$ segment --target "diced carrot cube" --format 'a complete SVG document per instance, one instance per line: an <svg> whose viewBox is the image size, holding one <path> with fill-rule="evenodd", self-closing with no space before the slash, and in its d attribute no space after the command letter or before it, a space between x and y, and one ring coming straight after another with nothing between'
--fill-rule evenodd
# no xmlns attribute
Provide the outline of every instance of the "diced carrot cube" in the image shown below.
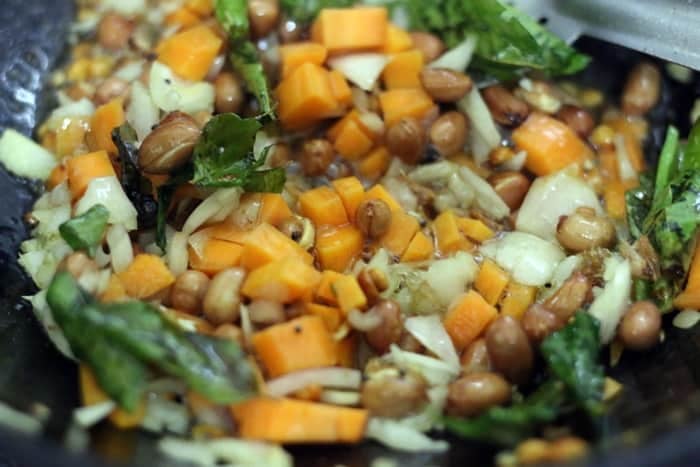
<svg viewBox="0 0 700 467"><path fill-rule="evenodd" d="M457 350L461 351L482 333L490 323L497 315L497 310L486 302L482 296L475 291L471 290L459 298L448 310L443 320L443 323L448 334L451 338Z"/></svg>
<svg viewBox="0 0 700 467"><path fill-rule="evenodd" d="M494 305L498 303L506 288L509 281L509 274L501 268L494 262L487 258L482 264L473 286L490 305Z"/></svg>
<svg viewBox="0 0 700 467"><path fill-rule="evenodd" d="M387 89L415 88L422 89L422 85L419 74L424 67L424 58L422 52L414 49L395 54L383 71L383 79Z"/></svg>
<svg viewBox="0 0 700 467"><path fill-rule="evenodd" d="M298 198L300 214L308 218L317 226L327 225L340 226L348 223L348 219L342 199L332 188L326 186L322 186L302 193Z"/></svg>
<svg viewBox="0 0 700 467"><path fill-rule="evenodd" d="M367 154L371 149L374 143L372 139L361 128L359 124L351 120L345 124L334 142L334 149L342 156L350 160L356 160Z"/></svg>
<svg viewBox="0 0 700 467"><path fill-rule="evenodd" d="M325 62L328 52L324 46L318 43L312 42L294 42L296 43L284 44L279 47L280 58L282 65L282 78L287 77L300 65L307 63L311 63L320 66Z"/></svg>
<svg viewBox="0 0 700 467"><path fill-rule="evenodd" d="M409 33L390 22L387 28L387 37L386 42L382 51L387 54L393 54L402 52L412 48L414 44L412 39Z"/></svg>
<svg viewBox="0 0 700 467"><path fill-rule="evenodd" d="M493 237L496 234L482 221L477 219L467 218L458 218L457 222L460 229L467 237L478 242L482 242Z"/></svg>
<svg viewBox="0 0 700 467"><path fill-rule="evenodd" d="M332 307L314 303L306 302L304 306L305 313L317 316L321 318L329 332L335 332L340 326L343 319L341 310L336 307Z"/></svg>
<svg viewBox="0 0 700 467"><path fill-rule="evenodd" d="M257 356L270 377L275 377L291 372L309 368L331 366L337 364L337 357L333 340L322 319L317 316L304 315L293 320L271 326L254 334L252 338L252 346Z"/></svg>
<svg viewBox="0 0 700 467"><path fill-rule="evenodd" d="M174 73L183 78L194 81L200 81L206 76L222 46L224 42L212 30L209 26L203 24L182 31L166 39L158 45L156 51L158 55L158 60L172 69Z"/></svg>
<svg viewBox="0 0 700 467"><path fill-rule="evenodd" d="M252 270L265 265L269 263L289 257L294 257L300 259L306 264L310 264L314 261L311 255L290 238L269 224L262 223L250 232L246 237L241 257L241 265L248 270Z"/></svg>
<svg viewBox="0 0 700 467"><path fill-rule="evenodd" d="M529 307L535 300L537 291L536 287L519 284L511 281L506 288L505 293L501 299L500 309L502 314L510 316L520 320L522 316Z"/></svg>
<svg viewBox="0 0 700 467"><path fill-rule="evenodd" d="M112 176L116 176L112 163L106 151L102 150L66 159L66 164L68 183L73 199L77 199L83 195L89 184L93 179L103 177Z"/></svg>
<svg viewBox="0 0 700 467"><path fill-rule="evenodd" d="M298 67L280 83L277 89L279 118L285 128L293 130L301 129L335 114L339 106L335 98L331 88L327 70L318 65L311 63L304 63Z"/></svg>
<svg viewBox="0 0 700 467"><path fill-rule="evenodd" d="M318 284L322 275L310 265L295 257L290 257L269 263L250 272L246 278L241 288L242 294L252 299L261 299L284 303L290 303L311 294Z"/></svg>
<svg viewBox="0 0 700 467"><path fill-rule="evenodd" d="M325 45L330 54L354 52L380 49L385 45L387 38L388 15L386 8L378 7L365 7L361 8L325 8L321 10L312 28L312 39Z"/></svg>
<svg viewBox="0 0 700 467"><path fill-rule="evenodd" d="M411 262L428 260L432 258L434 253L434 248L432 239L419 230L411 241L401 257L401 262Z"/></svg>
<svg viewBox="0 0 700 467"><path fill-rule="evenodd" d="M353 309L363 309L367 304L367 298L355 277L350 275L343 275L334 281L331 285L332 290L337 299L340 308L345 315Z"/></svg>
<svg viewBox="0 0 700 467"><path fill-rule="evenodd" d="M315 298L322 303L333 305L337 305L337 298L332 289L332 284L339 278L343 277L343 274L333 270L327 269L322 272L321 280L315 294Z"/></svg>
<svg viewBox="0 0 700 467"><path fill-rule="evenodd" d="M355 220L356 211L364 196L364 187L357 177L352 176L334 180L332 185L340 197L345 207L348 219L351 221Z"/></svg>
<svg viewBox="0 0 700 467"><path fill-rule="evenodd" d="M387 190L380 184L375 184L373 187L366 191L363 200L364 201L375 199L378 199L383 201L388 205L392 212L399 211L403 210L399 204Z"/></svg>
<svg viewBox="0 0 700 467"><path fill-rule="evenodd" d="M203 251L203 255L199 256L190 246L189 251L189 263L191 268L202 272L209 275L213 275L225 269L237 266L239 266L243 249L242 245L214 238L210 238L205 244Z"/></svg>
<svg viewBox="0 0 700 467"><path fill-rule="evenodd" d="M339 105L344 108L349 107L352 103L352 91L347 81L342 73L337 70L331 70L328 75L330 85L333 96Z"/></svg>
<svg viewBox="0 0 700 467"><path fill-rule="evenodd" d="M284 221L293 216L292 212L284 198L279 193L265 193L261 195L261 206L258 219L259 222L265 222L275 226L279 226Z"/></svg>
<svg viewBox="0 0 700 467"><path fill-rule="evenodd" d="M380 94L379 98L380 106L382 110L385 124L390 127L404 117L423 118L434 105L433 101L423 89L407 88L405 89L394 89L386 91Z"/></svg>
<svg viewBox="0 0 700 467"><path fill-rule="evenodd" d="M449 210L440 214L433 222L433 229L435 233L438 248L442 254L450 253L461 249L464 242L464 238L457 223L457 218L453 211Z"/></svg>
<svg viewBox="0 0 700 467"><path fill-rule="evenodd" d="M175 278L161 258L151 254L138 254L134 258L131 264L123 271L118 275L128 295L135 298L142 299L150 297L173 284L175 280Z"/></svg>
<svg viewBox="0 0 700 467"><path fill-rule="evenodd" d="M340 272L344 271L351 266L354 261L361 252L363 247L363 237L360 231L351 225L347 225L342 227L317 230L316 249L320 263L323 269L329 269Z"/></svg>
<svg viewBox="0 0 700 467"><path fill-rule="evenodd" d="M420 226L416 218L402 211L394 211L389 229L380 239L381 245L396 256L401 257L407 249L411 241L420 228Z"/></svg>
<svg viewBox="0 0 700 467"><path fill-rule="evenodd" d="M391 160L391 155L384 145L371 151L364 159L359 162L358 167L359 172L363 177L376 180L382 177L388 168Z"/></svg>

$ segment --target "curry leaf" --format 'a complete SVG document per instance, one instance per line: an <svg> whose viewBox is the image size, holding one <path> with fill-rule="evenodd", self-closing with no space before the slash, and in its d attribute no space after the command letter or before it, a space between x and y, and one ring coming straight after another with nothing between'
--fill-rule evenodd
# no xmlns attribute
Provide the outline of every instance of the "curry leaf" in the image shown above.
<svg viewBox="0 0 700 467"><path fill-rule="evenodd" d="M285 181L285 174L283 169L268 169L258 170L263 165L267 151L263 152L258 159L253 152L253 148L256 134L262 127L261 123L256 119L239 117L234 114L221 114L212 118L203 129L202 135L195 148L193 157L194 169L194 177L192 182L200 186L209 187L226 187L239 186L249 191L281 191Z"/></svg>
<svg viewBox="0 0 700 467"><path fill-rule="evenodd" d="M251 93L255 95L263 115L274 115L268 83L255 46L249 39L249 32L248 9L246 0L215 0L215 11L217 19L229 35L232 51L230 57L233 67L242 77Z"/></svg>
<svg viewBox="0 0 700 467"><path fill-rule="evenodd" d="M104 304L95 302L82 291L73 277L66 272L59 272L54 278L47 292L47 301L58 324L61 328L76 355L92 369L102 389L123 407L133 410L142 398L151 369L179 378L191 388L214 402L224 404L232 403L252 395L255 390L255 378L249 362L237 344L228 339L220 339L183 331L150 304L138 301Z"/></svg>
<svg viewBox="0 0 700 467"><path fill-rule="evenodd" d="M562 329L550 335L542 342L540 351L553 375L564 383L575 398L577 405L584 409L592 416L600 415L602 411L602 398L604 379L604 369L597 361L600 347L599 338L599 325L593 316L585 312L578 312L571 323Z"/></svg>
<svg viewBox="0 0 700 467"><path fill-rule="evenodd" d="M439 35L449 47L455 46L471 34L476 34L478 41L471 67L499 79L511 79L531 70L538 70L553 75L563 75L575 73L586 67L590 60L587 56L579 53L528 16L498 0L447 0L429 3L419 0L402 0L409 15L413 28L428 31Z"/></svg>
<svg viewBox="0 0 700 467"><path fill-rule="evenodd" d="M86 250L93 257L97 247L101 242L108 222L109 212L107 208L101 204L96 204L84 213L65 222L59 226L59 232L63 238L73 250Z"/></svg>

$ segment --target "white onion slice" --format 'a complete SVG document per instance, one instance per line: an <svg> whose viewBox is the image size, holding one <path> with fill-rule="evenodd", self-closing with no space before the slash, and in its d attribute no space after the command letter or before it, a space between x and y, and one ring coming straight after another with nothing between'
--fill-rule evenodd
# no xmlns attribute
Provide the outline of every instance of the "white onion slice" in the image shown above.
<svg viewBox="0 0 700 467"><path fill-rule="evenodd" d="M250 441L231 438L226 438L204 441L197 441L187 440L170 437L159 440L158 446L161 452L174 459L194 465L209 467L215 465L222 465L221 461L226 463L223 465L242 466L293 467L293 458L279 446L255 441Z"/></svg>
<svg viewBox="0 0 700 467"><path fill-rule="evenodd" d="M86 192L75 205L75 215L79 215L84 213L96 204L102 204L109 210L109 224L123 224L127 230L133 230L137 228L137 211L125 193L118 179L114 176L107 176L92 179L89 183Z"/></svg>
<svg viewBox="0 0 700 467"><path fill-rule="evenodd" d="M352 328L362 332L367 332L372 330L382 324L382 317L373 309L363 312L353 308L348 314L347 319Z"/></svg>
<svg viewBox="0 0 700 467"><path fill-rule="evenodd" d="M522 232L506 232L502 237L484 243L479 250L483 255L493 260L501 267L510 273L514 280L524 285L541 286L550 281L557 266L565 257L564 252L556 245L531 234Z"/></svg>
<svg viewBox="0 0 700 467"><path fill-rule="evenodd" d="M19 411L8 405L0 401L0 425L28 434L37 434L42 430L43 424L39 419L23 412Z"/></svg>
<svg viewBox="0 0 700 467"><path fill-rule="evenodd" d="M471 60L477 44L477 35L469 34L466 39L451 49L447 51L427 66L430 68L444 68L460 72L464 72L467 68Z"/></svg>
<svg viewBox="0 0 700 467"><path fill-rule="evenodd" d="M111 261L114 272L118 273L123 271L130 265L133 260L133 250L130 238L124 226L120 224L117 224L112 226L107 230L106 237L107 244L110 249Z"/></svg>
<svg viewBox="0 0 700 467"><path fill-rule="evenodd" d="M182 232L176 232L167 244L167 263L169 268L174 275L177 276L185 272L187 269L189 261L187 246L187 235Z"/></svg>
<svg viewBox="0 0 700 467"><path fill-rule="evenodd" d="M391 358L398 366L413 370L421 374L430 385L446 385L458 375L459 371L450 366L441 360L412 352L404 351L393 343L390 349Z"/></svg>
<svg viewBox="0 0 700 467"><path fill-rule="evenodd" d="M356 391L322 390L320 397L320 401L327 404L346 406L355 406L360 404L360 393Z"/></svg>
<svg viewBox="0 0 700 467"><path fill-rule="evenodd" d="M131 87L130 101L126 111L126 118L136 132L139 141L143 141L152 130L154 126L158 124L160 119L160 112L152 99L148 89L139 81L135 81Z"/></svg>
<svg viewBox="0 0 700 467"><path fill-rule="evenodd" d="M106 400L106 401L92 405L78 408L73 411L73 418L82 428L88 428L96 424L108 416L116 407L116 403L111 400Z"/></svg>
<svg viewBox="0 0 700 467"><path fill-rule="evenodd" d="M588 312L600 321L600 333L601 343L606 344L610 342L615 335L616 329L626 310L630 301L631 285L631 269L629 261L616 254L605 259L605 269L603 275L606 285L590 306Z"/></svg>
<svg viewBox="0 0 700 467"><path fill-rule="evenodd" d="M475 85L470 92L457 103L457 107L462 111L467 114L476 132L478 133L486 147L490 150L498 146L501 142L501 136L491 114L478 89ZM475 162L478 164L485 162L485 158L483 157Z"/></svg>
<svg viewBox="0 0 700 467"><path fill-rule="evenodd" d="M361 372L356 369L333 367L324 367L297 371L290 373L284 375L266 382L266 392L270 395L276 397L281 397L299 390L312 384L316 384L327 387L358 390L361 384L362 376Z"/></svg>
<svg viewBox="0 0 700 467"><path fill-rule="evenodd" d="M673 321L673 325L678 328L683 329L689 329L696 325L700 320L700 312L697 310L688 309L680 312L674 317Z"/></svg>
<svg viewBox="0 0 700 467"><path fill-rule="evenodd" d="M178 110L188 113L195 113L199 111L213 111L215 92L212 84L205 82L191 82L180 79L165 65L157 61L152 64L150 73L149 84L150 93L154 103L161 109L167 112Z"/></svg>
<svg viewBox="0 0 700 467"><path fill-rule="evenodd" d="M489 183L467 167L461 165L458 170L459 176L473 189L475 194L474 201L477 206L492 218L498 220L508 216L510 213L510 209L508 206Z"/></svg>
<svg viewBox="0 0 700 467"><path fill-rule="evenodd" d="M459 371L460 364L458 356L451 339L447 333L440 318L436 315L430 315L428 316L419 316L411 317L405 320L405 328L410 333L422 344L456 371Z"/></svg>
<svg viewBox="0 0 700 467"><path fill-rule="evenodd" d="M8 128L4 132L0 138L0 162L11 172L19 176L32 178L42 180L46 180L57 163L57 159L50 152L27 137L12 129Z"/></svg>
<svg viewBox="0 0 700 467"><path fill-rule="evenodd" d="M189 236L188 241L189 245L197 256L202 257L204 256L204 251L207 243L211 237L211 229L206 228L198 231Z"/></svg>
<svg viewBox="0 0 700 467"><path fill-rule="evenodd" d="M224 208L232 210L238 206L240 197L242 190L236 187L220 189L199 204L186 220L182 230L185 234L189 235L220 212Z"/></svg>
<svg viewBox="0 0 700 467"><path fill-rule="evenodd" d="M434 440L421 432L409 426L402 424L398 421L384 418L371 418L368 424L367 429L366 436L379 442L393 449L409 452L443 452L449 450L449 444L443 440Z"/></svg>
<svg viewBox="0 0 700 467"><path fill-rule="evenodd" d="M350 81L366 91L371 91L374 87L384 68L389 60L387 56L383 54L373 53L358 53L332 58L328 60L328 64L331 68L340 72Z"/></svg>

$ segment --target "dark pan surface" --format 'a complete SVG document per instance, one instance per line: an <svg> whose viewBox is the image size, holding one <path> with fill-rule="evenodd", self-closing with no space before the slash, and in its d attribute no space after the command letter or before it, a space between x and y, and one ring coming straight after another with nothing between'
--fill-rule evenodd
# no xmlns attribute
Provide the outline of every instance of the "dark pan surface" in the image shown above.
<svg viewBox="0 0 700 467"><path fill-rule="evenodd" d="M17 247L27 233L21 217L31 204L36 189L32 185L9 175L0 166L0 399L20 409L29 409L36 401L45 405L52 411L43 439L33 439L0 430L0 466L99 466L107 459L112 463L154 467L174 464L157 455L154 437L136 432L118 433L107 426L99 426L92 435L91 446L98 456L69 454L61 445L72 409L78 404L76 368L53 349L32 316L30 308L20 297L32 292L32 286L15 262ZM625 385L624 395L605 418L588 430L600 440L591 464L602 466L645 466L700 465L700 328L682 332L667 324L666 341L652 352L644 354L625 354L620 365L611 374ZM49 71L60 60L73 7L70 0L2 0L0 11L0 128L13 127L29 135L51 103L50 94L43 91ZM449 453L440 455L410 455L393 453L371 443L358 447L299 447L291 449L300 467L367 466L377 457L395 458L402 467L488 465L494 452L460 440L455 440ZM612 94L618 93L626 70L640 58L637 54L597 42L583 40L579 46L597 58L583 80L598 85L605 83ZM664 86L663 103L650 116L654 128L649 154L655 153L662 139L665 124L672 121L687 131L689 110L700 89L697 82L682 86L667 79Z"/></svg>

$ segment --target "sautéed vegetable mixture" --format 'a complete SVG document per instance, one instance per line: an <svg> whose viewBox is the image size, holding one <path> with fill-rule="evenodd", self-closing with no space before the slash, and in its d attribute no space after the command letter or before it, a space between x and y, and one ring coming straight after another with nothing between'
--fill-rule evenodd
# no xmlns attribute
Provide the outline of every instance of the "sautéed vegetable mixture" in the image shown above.
<svg viewBox="0 0 700 467"><path fill-rule="evenodd" d="M56 347L79 364L82 405L75 418L84 429L104 419L121 429L141 428L164 435L159 447L170 456L203 464L290 465L293 460L279 445L377 441L397 450L436 452L450 449L441 432L511 449L510 460L524 464L564 460L585 455L589 445L566 422L572 417L593 421L623 388L606 375L601 357L651 349L660 342L662 313L700 308L700 254L694 254L700 186L700 125L684 141L671 126L656 169L645 163L646 115L659 100L661 72L655 63L641 62L631 69L622 95L609 98L566 77L584 69L590 60L500 0L376 0L363 3L345 0L81 0L68 64L53 77L60 104L38 129L38 144L8 129L0 140L0 160L13 172L45 181L45 191L27 217L33 236L22 244L19 260L39 289L30 301Z"/></svg>

